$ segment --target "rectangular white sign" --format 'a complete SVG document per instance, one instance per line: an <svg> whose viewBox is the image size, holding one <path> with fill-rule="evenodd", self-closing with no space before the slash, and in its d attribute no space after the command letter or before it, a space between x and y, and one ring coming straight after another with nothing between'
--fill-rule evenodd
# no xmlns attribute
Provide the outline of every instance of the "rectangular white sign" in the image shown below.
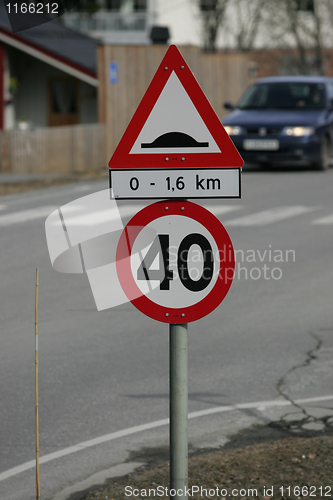
<svg viewBox="0 0 333 500"><path fill-rule="evenodd" d="M111 170L111 186L113 190L113 194L116 199L148 199L171 198L241 198L241 168L215 168L209 169L201 168L199 169L149 169L143 170L115 169Z"/></svg>

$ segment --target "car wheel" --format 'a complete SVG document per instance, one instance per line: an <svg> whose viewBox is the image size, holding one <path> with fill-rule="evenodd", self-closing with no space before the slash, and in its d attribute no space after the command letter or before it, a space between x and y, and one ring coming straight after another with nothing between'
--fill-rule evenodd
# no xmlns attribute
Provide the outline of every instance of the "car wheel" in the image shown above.
<svg viewBox="0 0 333 500"><path fill-rule="evenodd" d="M325 136L322 140L320 156L315 164L316 169L319 170L328 170L330 165L331 153L331 146L329 138Z"/></svg>

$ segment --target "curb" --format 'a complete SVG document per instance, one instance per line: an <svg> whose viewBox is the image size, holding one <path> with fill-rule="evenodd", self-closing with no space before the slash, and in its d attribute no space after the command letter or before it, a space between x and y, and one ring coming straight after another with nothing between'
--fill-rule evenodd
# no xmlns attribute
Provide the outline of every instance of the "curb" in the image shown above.
<svg viewBox="0 0 333 500"><path fill-rule="evenodd" d="M73 485L67 487L56 495L52 500L73 500L76 498L80 498L91 489L99 486L102 487L107 480L127 475L145 464L142 462L129 462L115 465L108 469L103 470L94 474L88 478L84 480Z"/></svg>

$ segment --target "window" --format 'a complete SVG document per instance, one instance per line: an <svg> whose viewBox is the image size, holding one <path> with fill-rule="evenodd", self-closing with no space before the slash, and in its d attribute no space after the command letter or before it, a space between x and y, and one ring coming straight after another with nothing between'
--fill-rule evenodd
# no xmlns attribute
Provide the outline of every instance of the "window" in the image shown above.
<svg viewBox="0 0 333 500"><path fill-rule="evenodd" d="M333 83L329 83L327 89L328 87L328 97L331 102L333 101Z"/></svg>
<svg viewBox="0 0 333 500"><path fill-rule="evenodd" d="M63 77L65 78L51 78L49 85L49 125L51 126L70 125L78 123L78 83L76 79Z"/></svg>
<svg viewBox="0 0 333 500"><path fill-rule="evenodd" d="M145 11L146 9L146 0L106 0L106 7L108 10L119 11L124 9L128 9L131 11Z"/></svg>
<svg viewBox="0 0 333 500"><path fill-rule="evenodd" d="M300 11L314 12L314 0L293 0L293 6L295 10Z"/></svg>
<svg viewBox="0 0 333 500"><path fill-rule="evenodd" d="M67 80L56 80L52 82L52 113L60 113L71 114L77 112L77 105L75 91L75 81Z"/></svg>
<svg viewBox="0 0 333 500"><path fill-rule="evenodd" d="M325 94L324 85L322 84L295 82L267 83L255 84L247 90L238 103L239 109L294 109L300 110L323 109L325 105Z"/></svg>
<svg viewBox="0 0 333 500"><path fill-rule="evenodd" d="M200 9L202 12L206 12L215 11L218 3L218 0L200 0Z"/></svg>
<svg viewBox="0 0 333 500"><path fill-rule="evenodd" d="M121 4L121 0L106 0L106 6L108 10L113 10L117 11L120 10Z"/></svg>

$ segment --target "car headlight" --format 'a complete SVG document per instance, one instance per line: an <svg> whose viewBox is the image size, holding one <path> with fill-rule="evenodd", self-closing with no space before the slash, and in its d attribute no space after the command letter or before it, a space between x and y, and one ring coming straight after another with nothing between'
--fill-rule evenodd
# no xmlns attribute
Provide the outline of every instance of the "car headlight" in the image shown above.
<svg viewBox="0 0 333 500"><path fill-rule="evenodd" d="M243 133L242 128L238 126L230 126L226 125L224 127L229 136L234 135L239 135Z"/></svg>
<svg viewBox="0 0 333 500"><path fill-rule="evenodd" d="M282 132L284 135L298 137L308 136L313 135L315 131L313 127L305 127L301 126L291 127L289 126L284 128Z"/></svg>

